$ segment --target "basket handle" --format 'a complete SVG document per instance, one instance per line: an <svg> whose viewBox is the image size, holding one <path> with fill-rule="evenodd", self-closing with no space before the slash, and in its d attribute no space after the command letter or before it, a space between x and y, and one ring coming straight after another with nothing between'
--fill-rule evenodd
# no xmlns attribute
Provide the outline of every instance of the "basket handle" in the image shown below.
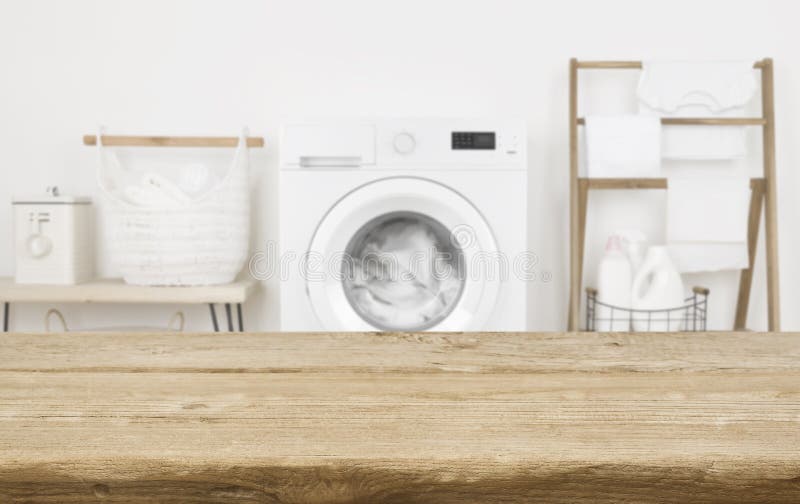
<svg viewBox="0 0 800 504"><path fill-rule="evenodd" d="M185 324L185 317L183 311L176 311L172 316L169 321L167 325L167 329L171 331L183 332ZM177 323L177 327L173 326Z"/></svg>
<svg viewBox="0 0 800 504"><path fill-rule="evenodd" d="M68 326L62 313L58 310L54 308L50 308L45 314L44 319L45 330L47 333L54 332L51 329L51 323L50 325L51 316L55 316L59 321L62 327L62 332L69 332Z"/></svg>
<svg viewBox="0 0 800 504"><path fill-rule="evenodd" d="M120 198L109 190L103 180L103 174L105 170L105 166L106 162L104 156L104 151L102 142L102 138L105 132L105 127L102 125L98 125L96 137L96 157L97 163L95 173L96 182L104 196L118 204L125 206L130 206L127 202ZM116 155L113 151L108 152L114 162L118 167L120 164Z"/></svg>

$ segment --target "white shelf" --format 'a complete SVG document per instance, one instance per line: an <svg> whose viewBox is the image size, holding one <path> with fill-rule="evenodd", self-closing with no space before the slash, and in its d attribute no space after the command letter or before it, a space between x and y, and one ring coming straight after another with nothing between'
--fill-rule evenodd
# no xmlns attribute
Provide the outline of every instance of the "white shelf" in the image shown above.
<svg viewBox="0 0 800 504"><path fill-rule="evenodd" d="M178 287L168 286L141 286L125 284L121 279L101 279L74 285L48 285L18 284L11 278L0 278L0 302L14 303L18 302L83 303L147 303L151 304L162 303L188 304L227 303L236 304L245 302L257 285L251 278L224 285Z"/></svg>

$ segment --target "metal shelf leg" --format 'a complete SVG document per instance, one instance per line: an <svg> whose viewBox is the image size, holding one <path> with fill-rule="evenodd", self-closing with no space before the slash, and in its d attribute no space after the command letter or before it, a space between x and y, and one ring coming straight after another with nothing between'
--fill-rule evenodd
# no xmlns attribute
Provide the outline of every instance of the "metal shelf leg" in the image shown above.
<svg viewBox="0 0 800 504"><path fill-rule="evenodd" d="M212 321L213 327L214 332L219 332L219 327L214 305L213 303L209 303L209 307Z"/></svg>
<svg viewBox="0 0 800 504"><path fill-rule="evenodd" d="M231 307L230 303L226 303L225 305L225 309L227 321L227 324L228 332L233 332L233 323Z"/></svg>

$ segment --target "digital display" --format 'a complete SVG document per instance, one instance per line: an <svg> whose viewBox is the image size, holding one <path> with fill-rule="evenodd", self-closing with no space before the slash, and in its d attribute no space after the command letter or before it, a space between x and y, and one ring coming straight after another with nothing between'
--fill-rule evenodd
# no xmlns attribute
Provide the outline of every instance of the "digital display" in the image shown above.
<svg viewBox="0 0 800 504"><path fill-rule="evenodd" d="M452 150L494 150L496 147L496 136L494 132L452 132Z"/></svg>

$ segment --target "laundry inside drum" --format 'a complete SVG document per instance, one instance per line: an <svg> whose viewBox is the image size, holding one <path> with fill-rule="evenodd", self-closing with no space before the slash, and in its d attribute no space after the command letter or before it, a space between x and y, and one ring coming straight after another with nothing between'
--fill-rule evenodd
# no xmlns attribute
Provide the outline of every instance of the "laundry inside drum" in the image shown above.
<svg viewBox="0 0 800 504"><path fill-rule="evenodd" d="M342 283L347 299L355 311L368 323L381 330L417 331L434 327L449 316L459 301L466 279L463 251L450 230L434 218L420 213L404 211L384 214L369 221L356 232L347 245L342 263Z"/></svg>

